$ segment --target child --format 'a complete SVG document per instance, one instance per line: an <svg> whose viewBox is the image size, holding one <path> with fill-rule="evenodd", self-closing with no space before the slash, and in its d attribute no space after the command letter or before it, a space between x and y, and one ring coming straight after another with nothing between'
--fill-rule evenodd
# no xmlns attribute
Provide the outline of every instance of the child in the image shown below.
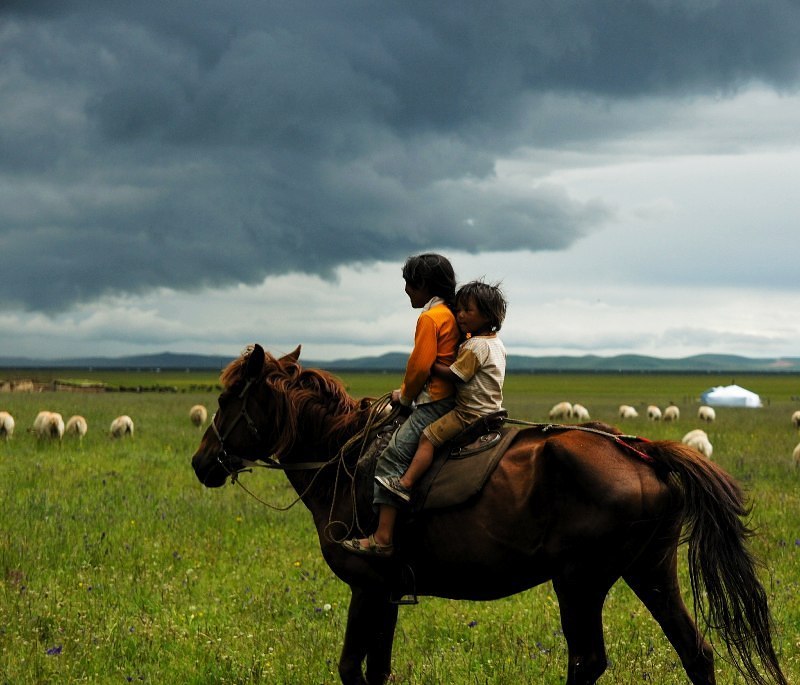
<svg viewBox="0 0 800 685"><path fill-rule="evenodd" d="M435 376L453 380L456 384L456 407L424 429L415 455L407 471L399 478L392 476L378 476L378 482L405 501L410 501L411 489L432 463L435 449L456 436L471 423L480 417L501 409L506 360L506 353L503 343L497 336L505 317L507 303L499 287L474 280L462 287L456 295L456 316L458 324L466 339L460 346L457 359L450 367L437 363L431 371Z"/></svg>
<svg viewBox="0 0 800 685"><path fill-rule="evenodd" d="M359 554L386 557L393 553L393 532L400 502L395 495L380 484L384 479L400 477L407 469L415 453L423 428L455 407L454 388L450 379L429 375L435 364L447 366L454 361L459 339L459 331L451 307L455 297L456 280L452 265L445 257L435 254L424 254L408 258L403 268L406 292L413 308L423 310L417 321L413 350L409 357L402 387L392 393L392 402L414 409L392 438L376 463L376 481L373 500L378 509L379 520L376 531L366 538L354 538L343 541L342 545L347 551Z"/></svg>

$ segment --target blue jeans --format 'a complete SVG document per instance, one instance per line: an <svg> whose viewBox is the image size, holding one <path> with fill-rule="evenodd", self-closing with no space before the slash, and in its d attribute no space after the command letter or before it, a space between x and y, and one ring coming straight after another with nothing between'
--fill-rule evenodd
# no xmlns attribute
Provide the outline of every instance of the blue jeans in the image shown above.
<svg viewBox="0 0 800 685"><path fill-rule="evenodd" d="M455 407L455 400L452 396L441 400L416 406L412 413L393 436L385 449L378 458L375 471L376 476L393 476L400 477L405 473L415 454L418 446L420 437L425 427ZM404 504L400 499L375 482L373 500L375 505L387 504L399 508Z"/></svg>

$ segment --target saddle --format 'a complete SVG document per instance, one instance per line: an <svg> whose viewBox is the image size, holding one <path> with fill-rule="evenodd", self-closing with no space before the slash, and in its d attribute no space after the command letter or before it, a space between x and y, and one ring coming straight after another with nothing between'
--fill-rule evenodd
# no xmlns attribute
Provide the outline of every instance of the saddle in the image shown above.
<svg viewBox="0 0 800 685"><path fill-rule="evenodd" d="M449 454L450 458L460 458L472 455L490 448L500 439L500 431L507 417L507 412L505 408L481 417L470 424L458 435L450 441Z"/></svg>
<svg viewBox="0 0 800 685"><path fill-rule="evenodd" d="M520 427L503 425L508 414L504 409L481 418L471 424L448 445L443 446L435 455L432 466L416 486L412 495L411 508L414 512L452 507L463 503L480 492L518 432Z"/></svg>
<svg viewBox="0 0 800 685"><path fill-rule="evenodd" d="M476 420L465 428L459 435L436 451L432 465L414 489L410 506L412 512L457 506L480 492L502 456L518 432L518 427L504 425L507 417L507 410L500 410ZM395 431L401 426L407 417L398 414L380 429L361 457L360 462L368 464L370 474L374 473L374 463L386 447Z"/></svg>

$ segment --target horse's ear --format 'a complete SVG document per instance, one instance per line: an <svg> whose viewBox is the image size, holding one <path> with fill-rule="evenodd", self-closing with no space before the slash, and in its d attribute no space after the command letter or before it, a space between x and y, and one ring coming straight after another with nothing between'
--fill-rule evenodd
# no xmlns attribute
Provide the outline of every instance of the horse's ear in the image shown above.
<svg viewBox="0 0 800 685"><path fill-rule="evenodd" d="M299 358L301 350L301 345L298 345L292 352L288 354L281 358L281 361L297 362Z"/></svg>
<svg viewBox="0 0 800 685"><path fill-rule="evenodd" d="M255 344L247 360L245 371L245 377L251 379L260 376L263 371L265 360L265 352L262 346Z"/></svg>

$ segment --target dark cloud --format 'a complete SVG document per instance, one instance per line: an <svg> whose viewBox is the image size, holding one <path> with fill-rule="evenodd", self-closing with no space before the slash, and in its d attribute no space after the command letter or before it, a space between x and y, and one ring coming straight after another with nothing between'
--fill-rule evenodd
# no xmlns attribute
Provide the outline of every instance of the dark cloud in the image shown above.
<svg viewBox="0 0 800 685"><path fill-rule="evenodd" d="M769 13L750 2L654 0L643 2L332 3L158 1L50 2L5 2L0 10L0 179L0 272L4 273L6 306L48 311L110 293L260 282L265 275L297 271L328 275L340 264L399 258L433 246L477 252L498 249L561 250L608 219L612 209L575 200L553 188L508 189L493 181L495 160L523 146L552 146L596 135L589 113L535 119L542 97L554 95L599 99L727 93L755 80L780 88L797 87L800 11L794 2L771 2Z"/></svg>

